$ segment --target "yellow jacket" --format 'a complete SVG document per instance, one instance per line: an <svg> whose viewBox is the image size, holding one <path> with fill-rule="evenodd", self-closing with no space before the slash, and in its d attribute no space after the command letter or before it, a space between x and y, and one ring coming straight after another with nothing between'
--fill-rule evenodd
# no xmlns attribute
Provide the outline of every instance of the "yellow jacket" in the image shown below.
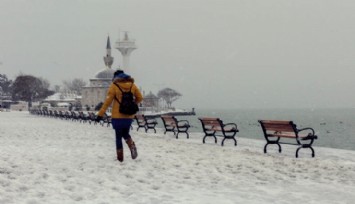
<svg viewBox="0 0 355 204"><path fill-rule="evenodd" d="M122 90L126 92L129 91L129 90L132 85L131 91L133 94L135 98L135 102L138 104L139 103L143 100L143 97L141 93L137 87L134 83L134 79L132 78L125 79L119 78L121 79L117 79L111 83L110 87L109 87L105 101L100 110L98 113L98 116L103 116L105 113L108 107L112 104L112 112L111 117L114 118L134 118L134 115L129 115L123 114L119 112L119 108L120 104L118 103L116 99L121 100L122 96L122 92L119 89L114 83L118 84Z"/></svg>

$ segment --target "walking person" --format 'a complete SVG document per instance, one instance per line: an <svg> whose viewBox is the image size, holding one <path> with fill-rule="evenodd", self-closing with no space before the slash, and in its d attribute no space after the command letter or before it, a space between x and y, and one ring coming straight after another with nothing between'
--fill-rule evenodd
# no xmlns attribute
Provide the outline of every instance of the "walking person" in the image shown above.
<svg viewBox="0 0 355 204"><path fill-rule="evenodd" d="M132 138L129 133L130 129L134 116L134 114L127 114L123 113L121 105L123 96L130 92L133 94L135 104L139 103L143 100L143 96L137 87L134 83L134 79L129 75L125 73L121 70L117 70L114 74L112 82L108 90L106 99L98 113L96 121L100 121L105 113L108 107L112 104L112 111L111 116L113 129L115 130L116 140L116 144L117 160L123 163L124 155L122 139L123 138L127 144L131 152L132 159L136 159L138 155L136 146Z"/></svg>

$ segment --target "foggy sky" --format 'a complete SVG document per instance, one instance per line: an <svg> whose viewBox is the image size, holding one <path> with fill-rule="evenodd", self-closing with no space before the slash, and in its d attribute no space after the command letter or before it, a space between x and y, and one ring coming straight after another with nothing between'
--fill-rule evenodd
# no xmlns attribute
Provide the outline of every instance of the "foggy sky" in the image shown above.
<svg viewBox="0 0 355 204"><path fill-rule="evenodd" d="M129 31L130 36L135 39L138 49L131 54L130 63L131 68L130 73L136 80L137 85L147 92L156 92L168 86L178 91L184 96L173 105L184 108L312 108L346 107L354 108L355 96L353 92L355 60L355 1L348 0L217 0L63 0L0 0L0 72L13 79L20 73L29 74L48 79L52 85L61 85L64 79L82 78L88 82L96 73L105 67L103 57L106 53L106 37L110 35L114 60L113 68L117 68L122 62L121 54L113 47L121 31Z"/></svg>

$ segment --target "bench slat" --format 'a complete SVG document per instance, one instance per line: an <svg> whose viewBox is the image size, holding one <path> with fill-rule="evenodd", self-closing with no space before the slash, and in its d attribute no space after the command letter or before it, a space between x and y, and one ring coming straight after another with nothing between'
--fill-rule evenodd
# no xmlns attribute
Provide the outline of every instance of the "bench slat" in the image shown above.
<svg viewBox="0 0 355 204"><path fill-rule="evenodd" d="M292 121L282 121L278 120L278 121L265 120L260 121L260 122L265 129L267 131L271 131L288 132L295 132L295 126Z"/></svg>

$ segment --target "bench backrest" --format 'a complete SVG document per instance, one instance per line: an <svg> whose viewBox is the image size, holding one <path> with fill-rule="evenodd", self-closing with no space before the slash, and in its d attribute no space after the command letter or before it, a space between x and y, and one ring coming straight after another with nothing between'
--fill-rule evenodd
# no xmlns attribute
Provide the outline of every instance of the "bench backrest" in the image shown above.
<svg viewBox="0 0 355 204"><path fill-rule="evenodd" d="M211 128L216 127L221 128L222 126L222 121L218 118L209 118L205 117L203 118L198 118L201 122L204 130L205 129L213 129Z"/></svg>
<svg viewBox="0 0 355 204"><path fill-rule="evenodd" d="M71 111L71 117L75 119L78 117L77 113L75 111Z"/></svg>
<svg viewBox="0 0 355 204"><path fill-rule="evenodd" d="M111 118L112 120L111 116L106 113L104 113L103 120L106 122L111 122Z"/></svg>
<svg viewBox="0 0 355 204"><path fill-rule="evenodd" d="M145 119L144 115L138 114L136 114L135 116L136 122L137 120L138 125L144 125L145 123Z"/></svg>
<svg viewBox="0 0 355 204"><path fill-rule="evenodd" d="M296 125L292 122L294 121L285 121L267 120L259 120L259 124L260 123L265 135L268 134L278 132L288 132L297 133Z"/></svg>
<svg viewBox="0 0 355 204"><path fill-rule="evenodd" d="M93 112L88 112L90 120L93 121L95 121L96 117L96 114Z"/></svg>
<svg viewBox="0 0 355 204"><path fill-rule="evenodd" d="M177 122L175 117L171 115L161 115L162 120L165 126L176 126L177 124Z"/></svg>

